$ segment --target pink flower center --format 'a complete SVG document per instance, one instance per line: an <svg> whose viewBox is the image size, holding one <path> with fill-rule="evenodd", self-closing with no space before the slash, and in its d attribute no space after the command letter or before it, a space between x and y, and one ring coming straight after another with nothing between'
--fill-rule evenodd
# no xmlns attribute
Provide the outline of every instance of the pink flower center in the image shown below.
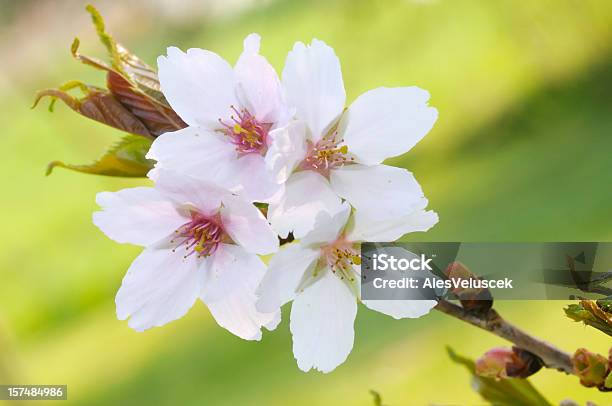
<svg viewBox="0 0 612 406"><path fill-rule="evenodd" d="M346 240L343 236L338 238L335 242L322 248L322 254L321 259L324 263L321 265L327 265L340 279L355 282L355 276L354 265L361 265L361 258L358 244Z"/></svg>
<svg viewBox="0 0 612 406"><path fill-rule="evenodd" d="M206 216L198 212L191 211L191 220L178 228L175 232L174 237L170 240L170 244L174 246L173 252L180 248L185 250L185 258L195 254L199 257L206 257L214 254L225 235L219 216Z"/></svg>
<svg viewBox="0 0 612 406"><path fill-rule="evenodd" d="M354 158L349 156L347 146L341 144L345 141L339 137L335 129L315 144L309 142L307 156L301 164L301 168L305 170L312 170L320 173L324 176L328 177L331 169L337 168L353 162Z"/></svg>
<svg viewBox="0 0 612 406"><path fill-rule="evenodd" d="M229 107L236 113L230 117L232 122L227 123L220 119L219 121L223 127L224 133L230 137L231 141L235 146L239 154L257 153L264 154L267 149L267 139L268 133L271 127L270 123L261 123L249 112L245 109L239 110L232 106Z"/></svg>

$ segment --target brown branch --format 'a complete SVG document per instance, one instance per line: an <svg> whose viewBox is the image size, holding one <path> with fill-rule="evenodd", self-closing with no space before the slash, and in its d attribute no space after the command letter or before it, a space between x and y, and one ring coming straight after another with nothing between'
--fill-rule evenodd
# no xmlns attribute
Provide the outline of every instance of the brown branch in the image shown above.
<svg viewBox="0 0 612 406"><path fill-rule="evenodd" d="M441 299L435 309L453 317L490 332L513 343L518 347L528 351L540 357L546 367L559 370L568 374L573 374L572 364L570 355L560 350L547 342L534 338L505 320L494 310L490 308L487 312L470 311L448 301Z"/></svg>

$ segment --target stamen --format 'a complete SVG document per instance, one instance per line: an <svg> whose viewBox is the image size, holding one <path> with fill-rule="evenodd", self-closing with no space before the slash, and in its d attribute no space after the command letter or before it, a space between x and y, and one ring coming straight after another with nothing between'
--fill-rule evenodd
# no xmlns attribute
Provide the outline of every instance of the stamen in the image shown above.
<svg viewBox="0 0 612 406"><path fill-rule="evenodd" d="M322 249L322 257L326 264L331 270L335 274L342 280L345 280L351 283L355 281L355 273L354 266L362 264L358 245L348 241L341 237L333 243L327 246Z"/></svg>
<svg viewBox="0 0 612 406"><path fill-rule="evenodd" d="M341 145L345 139L338 139L337 129L333 129L316 144L310 144L307 156L301 165L301 169L316 171L327 177L331 169L341 167L354 161L354 157L349 157L348 145Z"/></svg>
<svg viewBox="0 0 612 406"><path fill-rule="evenodd" d="M184 247L185 252L184 259L195 254L199 257L206 257L214 254L225 235L220 218L214 217L206 216L198 212L191 211L191 220L178 228L175 232L175 237L169 241L173 247L172 252L176 252L178 248Z"/></svg>
<svg viewBox="0 0 612 406"><path fill-rule="evenodd" d="M249 112L245 109L239 110L233 105L229 107L234 111L235 115L231 115L230 118L233 124L225 123L221 118L219 121L223 128L222 131L231 138L231 142L236 146L236 150L241 154L256 153L265 154L267 147L267 139L268 133L271 127L270 123L261 123Z"/></svg>

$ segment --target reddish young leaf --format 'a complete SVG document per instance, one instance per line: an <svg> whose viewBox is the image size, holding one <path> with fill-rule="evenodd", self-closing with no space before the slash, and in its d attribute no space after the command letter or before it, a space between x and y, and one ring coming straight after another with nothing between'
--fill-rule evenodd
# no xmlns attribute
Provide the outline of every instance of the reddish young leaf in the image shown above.
<svg viewBox="0 0 612 406"><path fill-rule="evenodd" d="M174 131L187 126L170 106L161 91L157 74L154 69L113 39L105 30L104 20L93 6L87 6L100 40L110 55L110 64L95 58L83 55L78 52L80 41L75 39L71 47L71 52L74 58L84 64L105 72L107 89L87 85L77 81L72 81L58 88L44 90L38 93L33 108L45 97L51 97L50 111L58 98L73 110L84 116L122 131L132 134L125 137L97 161L89 165L72 165L57 161L50 163L46 174L50 174L54 167L59 166L81 172L112 176L144 177L154 164L145 158L153 138L165 132ZM74 88L80 89L83 95L79 98L67 93Z"/></svg>
<svg viewBox="0 0 612 406"><path fill-rule="evenodd" d="M71 52L74 58L84 64L106 72L108 89L101 89L74 81L57 89L49 89L39 92L35 106L42 97L48 96L61 100L74 110L85 116L123 131L154 138L165 132L174 131L187 126L168 104L160 89L159 81L155 70L112 38L106 31L103 19L95 8L87 6L99 37L111 57L111 65L98 59L83 55L78 52L80 41L76 38L71 45ZM80 88L84 94L84 98L78 99L65 92L75 87Z"/></svg>
<svg viewBox="0 0 612 406"><path fill-rule="evenodd" d="M137 89L122 76L110 70L107 75L107 86L110 91L119 101L122 105L141 121L142 121L154 138L166 132L174 131L186 127L186 125L171 108L160 103Z"/></svg>
<svg viewBox="0 0 612 406"><path fill-rule="evenodd" d="M77 82L73 82L56 89L49 89L39 92L33 106L34 107L38 104L41 99L45 97L51 97L53 100L50 108L53 109L53 104L56 99L62 100L68 107L84 116L99 122L129 133L141 135L147 137L152 137L151 133L141 120L126 108L107 90L79 84ZM65 91L78 86L86 94L80 99L73 96Z"/></svg>

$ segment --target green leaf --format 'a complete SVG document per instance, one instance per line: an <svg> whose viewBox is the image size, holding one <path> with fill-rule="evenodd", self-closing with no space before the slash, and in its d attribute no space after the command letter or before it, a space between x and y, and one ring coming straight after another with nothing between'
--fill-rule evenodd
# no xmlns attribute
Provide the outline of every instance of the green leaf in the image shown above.
<svg viewBox="0 0 612 406"><path fill-rule="evenodd" d="M472 386L482 397L485 400L496 406L552 406L535 388L527 379L513 378L503 379L497 380L493 378L482 377L475 374L475 361L461 356L457 354L448 346L447 351L451 359L455 362L466 367L472 376Z"/></svg>
<svg viewBox="0 0 612 406"><path fill-rule="evenodd" d="M571 304L566 308L564 310L567 316L573 320L578 322L582 322L586 325L593 327L601 331L610 336L612 336L612 314L608 310L610 307L609 301L599 301L595 302L588 300L584 300L577 304Z"/></svg>
<svg viewBox="0 0 612 406"><path fill-rule="evenodd" d="M46 175L50 175L54 168L58 166L80 172L101 175L123 177L145 177L148 172L153 166L154 162L145 158L146 154L151 146L152 141L144 137L136 135L127 135L119 142L112 147L99 159L93 163L88 165L78 165L66 164L60 161L55 161L50 163L47 169Z"/></svg>
<svg viewBox="0 0 612 406"><path fill-rule="evenodd" d="M382 402L382 398L380 394L376 391L374 390L370 390L370 393L373 397L374 406L384 406Z"/></svg>
<svg viewBox="0 0 612 406"><path fill-rule="evenodd" d="M610 389L612 389L612 372L608 373L608 374L604 383L604 387Z"/></svg>

